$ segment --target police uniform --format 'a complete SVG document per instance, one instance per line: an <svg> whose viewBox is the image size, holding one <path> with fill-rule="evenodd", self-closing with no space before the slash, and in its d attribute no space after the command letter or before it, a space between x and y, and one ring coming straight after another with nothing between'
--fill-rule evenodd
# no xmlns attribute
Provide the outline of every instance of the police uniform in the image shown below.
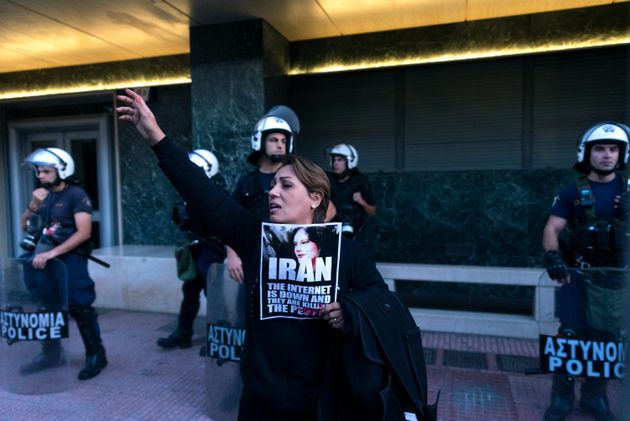
<svg viewBox="0 0 630 421"><path fill-rule="evenodd" d="M627 283L627 274L625 260L627 229L626 225L628 188L627 177L612 171L624 169L628 160L628 140L630 129L622 124L605 122L596 124L587 130L578 142L576 170L584 175L564 187L554 199L550 214L558 219L549 219L542 242L549 248L545 253L545 265L550 277L561 281L569 277L571 282L562 284L557 296L557 312L560 322L559 335L567 337L576 336L583 339L600 340L619 340L623 332L624 290ZM607 380L587 376L582 385L580 403L583 410L593 414L597 420L616 419L610 410L606 393ZM564 375L554 375L551 394L551 402L544 415L545 421L563 420L573 407L574 397L574 378ZM617 145L618 157L616 163L610 159L614 150L609 145ZM602 145L594 158L590 156L597 145ZM553 250L556 239L561 250Z"/></svg>
<svg viewBox="0 0 630 421"><path fill-rule="evenodd" d="M91 249L84 244L75 249L57 257L65 264L67 271L69 314L75 319L86 350L86 369L91 365L99 365L98 371L89 373L84 370L79 375L79 379L87 379L97 374L107 363L96 312L92 306L96 298L94 282L89 275L87 265L87 255ZM46 251L65 241L77 231L74 218L75 214L81 212L92 214L92 207L91 202L85 191L80 187L66 183L66 187L58 192L50 191L43 203L36 213L42 220L44 229L34 253ZM44 343L44 352L60 353L60 345L57 343ZM34 361L31 365L22 367L21 372L25 374L36 372L41 365ZM34 294L38 295L37 288L31 290ZM46 303L46 297L41 297L42 302ZM28 285L29 277L27 271L26 277Z"/></svg>
<svg viewBox="0 0 630 421"><path fill-rule="evenodd" d="M74 215L80 212L92 214L91 202L84 190L76 185L68 185L65 189L59 192L50 191L42 206L38 210L37 214L41 217L44 224L44 235L40 242L52 241L51 248L67 240L77 229L75 224ZM70 306L90 306L95 300L94 282L90 277L87 270L87 257L71 252L58 257L66 264L68 276L68 299Z"/></svg>
<svg viewBox="0 0 630 421"><path fill-rule="evenodd" d="M242 206L253 214L259 219L263 221L269 221L269 202L268 195L273 178L276 173L262 173L257 169L240 178L234 191L232 197Z"/></svg>
<svg viewBox="0 0 630 421"><path fill-rule="evenodd" d="M183 282L182 288L183 298L180 306L177 329L167 337L157 339L157 345L163 348L168 349L178 346L182 348L192 347L193 325L200 306L200 294L202 289L207 296L207 283L209 267L214 263L221 263L225 258L225 249L223 243L215 236L201 236L202 226L198 213L182 199L175 203L172 212L172 220L181 231L185 232L188 240L186 244L176 249L178 276ZM211 182L224 192L225 186L225 181L219 173L219 163L217 157L211 152L205 149L196 149L188 154L189 160L202 169ZM206 352L205 346L200 349L203 356Z"/></svg>
<svg viewBox="0 0 630 421"><path fill-rule="evenodd" d="M607 183L600 183L588 180L583 177L565 187L555 199L550 214L567 220L569 224L570 236L564 249L565 260L575 267L571 272L571 283L563 285L559 291L558 312L562 331L570 330L579 335L592 335L595 331L612 335L619 332L611 331L609 327L602 331L602 326L590 326L587 320L587 295L584 272L578 268L602 267L621 268L625 266L624 257L626 230L623 210L621 204L625 186L625 178L618 174L613 180ZM599 276L593 277L586 270L588 281L609 289L620 289L623 285L621 279L612 276L604 277Z"/></svg>
<svg viewBox="0 0 630 421"><path fill-rule="evenodd" d="M271 108L256 124L250 140L252 151L247 157L247 161L252 165L258 167L265 151L265 144L267 136L272 133L280 133L284 135L286 140L286 151L292 154L295 137L300 133L300 123L298 117L292 109L283 105L278 105ZM275 173L264 173L258 168L243 176L238 180L236 188L232 196L239 204L262 221L269 221L269 209L268 194ZM274 162L279 162L271 158L283 159L281 157L267 157Z"/></svg>
<svg viewBox="0 0 630 421"><path fill-rule="evenodd" d="M335 206L336 210L336 214L333 221L344 224L352 225L355 236L361 233L368 219L368 216L360 205L353 200L353 194L359 191L367 203L373 206L375 202L374 197L369 185L367 178L356 169L348 170L348 179L341 182L335 173L327 172L331 188L331 200Z"/></svg>
<svg viewBox="0 0 630 421"><path fill-rule="evenodd" d="M223 243L216 236L202 237L200 233L202 232L198 217L192 208L181 200L175 206L173 210L173 219L179 229L185 232L191 245L191 251L195 269L195 279L184 281L182 287L183 298L178 317L178 327L175 333L178 337L184 338L187 345L193 334L193 324L198 312L200 305L199 297L202 290L206 294L206 284L209 268L214 263L223 263L226 254ZM219 186L223 187L221 175L216 175L210 180Z"/></svg>

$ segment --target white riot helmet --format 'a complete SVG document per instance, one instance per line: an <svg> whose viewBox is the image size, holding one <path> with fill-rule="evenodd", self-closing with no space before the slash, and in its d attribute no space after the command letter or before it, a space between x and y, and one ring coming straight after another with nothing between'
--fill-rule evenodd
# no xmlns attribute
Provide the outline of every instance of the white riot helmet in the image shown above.
<svg viewBox="0 0 630 421"><path fill-rule="evenodd" d="M331 157L331 166L332 164L332 157L335 155L344 156L347 161L347 169L350 170L356 168L358 164L359 158L357 150L353 146L349 144L339 144L330 149L329 154Z"/></svg>
<svg viewBox="0 0 630 421"><path fill-rule="evenodd" d="M216 175L219 171L219 165L218 160L215 155L211 152L207 150L203 149L197 149L188 154L189 159L198 166L203 169L207 177L211 178Z"/></svg>
<svg viewBox="0 0 630 421"><path fill-rule="evenodd" d="M300 131L300 120L292 109L283 105L277 105L272 108L266 113L264 117L257 122L250 140L253 151L247 158L252 165L258 165L259 158L264 151L263 144L266 137L269 133L278 132L285 134L286 138L286 149L287 153L293 153L295 139ZM276 160L280 160L284 157L279 156L269 157Z"/></svg>
<svg viewBox="0 0 630 421"><path fill-rule="evenodd" d="M36 167L41 166L54 168L58 171L59 179L61 180L65 180L74 174L75 168L75 164L73 158L65 151L59 148L49 147L51 148L41 148L34 151L25 159L24 164L30 165Z"/></svg>
<svg viewBox="0 0 630 421"><path fill-rule="evenodd" d="M588 129L581 138L578 143L577 150L577 162L574 166L575 169L586 174L591 170L589 159L590 149L595 143L611 143L618 144L620 148L619 161L616 169L623 169L627 164L630 152L629 144L630 136L630 128L624 124L608 122L604 122L596 124Z"/></svg>
<svg viewBox="0 0 630 421"><path fill-rule="evenodd" d="M278 117L272 116L266 116L258 121L255 127L254 132L251 137L251 148L255 151L260 151L264 140L267 134L277 132L285 134L287 141L287 152L291 154L293 145L292 138L292 131L290 125L284 120Z"/></svg>

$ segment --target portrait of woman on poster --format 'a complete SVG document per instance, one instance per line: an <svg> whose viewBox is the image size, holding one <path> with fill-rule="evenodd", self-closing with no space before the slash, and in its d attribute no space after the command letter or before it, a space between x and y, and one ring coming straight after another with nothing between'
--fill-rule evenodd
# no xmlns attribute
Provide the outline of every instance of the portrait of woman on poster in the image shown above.
<svg viewBox="0 0 630 421"><path fill-rule="evenodd" d="M317 257L327 257L331 256L336 258L337 254L337 249L338 239L336 236L338 230L336 225L329 225L327 226L310 226L293 228L289 236L289 242L292 246L299 263L306 261L311 261L313 268L315 268Z"/></svg>

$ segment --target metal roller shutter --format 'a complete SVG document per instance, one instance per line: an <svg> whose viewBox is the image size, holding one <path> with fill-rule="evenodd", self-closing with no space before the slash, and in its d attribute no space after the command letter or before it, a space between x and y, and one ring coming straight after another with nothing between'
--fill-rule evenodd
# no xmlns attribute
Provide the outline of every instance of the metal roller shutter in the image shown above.
<svg viewBox="0 0 630 421"><path fill-rule="evenodd" d="M572 59L562 56L539 57L534 63L533 146L533 168L553 167L558 168L570 168L574 163L577 138L591 125L602 120L624 121L626 117L628 96L627 97L628 59L623 55L605 55L585 52L581 57Z"/></svg>
<svg viewBox="0 0 630 421"><path fill-rule="evenodd" d="M520 60L511 60L459 63L413 68L406 70L405 125L405 169L409 171L423 171L491 169L507 169L520 168L522 160L521 154L522 122L522 65Z"/></svg>
<svg viewBox="0 0 630 421"><path fill-rule="evenodd" d="M349 143L356 147L359 153L359 167L363 172L394 171L395 162L394 71L379 71L298 77L292 78L292 100L302 124L302 133L297 141L296 152L313 160L328 171L329 161L325 149L340 143Z"/></svg>

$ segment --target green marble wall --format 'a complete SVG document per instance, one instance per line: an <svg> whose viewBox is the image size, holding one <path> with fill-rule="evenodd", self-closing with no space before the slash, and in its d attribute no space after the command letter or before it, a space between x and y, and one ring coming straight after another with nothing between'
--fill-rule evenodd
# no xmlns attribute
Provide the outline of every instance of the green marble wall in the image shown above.
<svg viewBox="0 0 630 421"><path fill-rule="evenodd" d="M376 199L377 215L367 228L365 241L373 251L377 261L444 264L531 267L540 266L542 232L554 194L564 185L576 177L577 173L571 170L530 170L391 173L368 174Z"/></svg>
<svg viewBox="0 0 630 421"><path fill-rule="evenodd" d="M118 132L121 181L120 185L123 214L123 244L142 244L169 245L183 242L184 238L171 221L172 206L179 196L157 165L157 158L131 124L118 123ZM190 84L153 88L149 105L164 132L177 143L188 150L192 149L190 94Z"/></svg>
<svg viewBox="0 0 630 421"><path fill-rule="evenodd" d="M525 267L541 267L542 250L541 245L542 232L554 194L563 186L576 178L577 174L574 170L546 169L531 171L522 170L391 173L367 174L376 197L377 215L367 228L364 241L373 252L376 261L436 264ZM421 282L399 282L397 288L403 299L411 305L427 308L444 308L473 311L485 311L532 315L534 288L528 287Z"/></svg>
<svg viewBox="0 0 630 421"><path fill-rule="evenodd" d="M286 102L288 95L287 73L289 50L288 41L264 21L258 19L227 24L192 27L190 33L191 51L190 55L192 84L192 112L193 144L213 151L218 157L223 174L230 190L234 187L239 176L253 169L245 160L251 151L249 140L256 122L273 105Z"/></svg>

